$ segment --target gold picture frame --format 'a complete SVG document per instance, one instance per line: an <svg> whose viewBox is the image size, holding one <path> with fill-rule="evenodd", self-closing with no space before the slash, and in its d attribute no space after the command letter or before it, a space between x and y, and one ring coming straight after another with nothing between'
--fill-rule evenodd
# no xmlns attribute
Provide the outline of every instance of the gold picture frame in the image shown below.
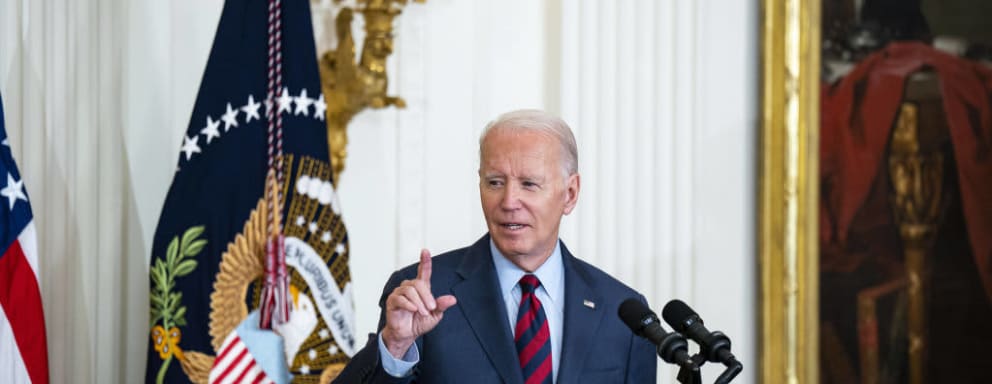
<svg viewBox="0 0 992 384"><path fill-rule="evenodd" d="M758 381L762 383L815 383L819 382L818 307L818 267L817 206L818 192L820 19L821 5L820 0L762 0L762 109L761 113L759 219L760 321L760 371Z"/></svg>

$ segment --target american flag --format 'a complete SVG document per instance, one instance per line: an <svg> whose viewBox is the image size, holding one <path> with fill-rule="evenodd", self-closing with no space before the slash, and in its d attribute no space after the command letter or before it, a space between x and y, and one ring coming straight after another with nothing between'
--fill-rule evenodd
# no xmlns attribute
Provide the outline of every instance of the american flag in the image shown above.
<svg viewBox="0 0 992 384"><path fill-rule="evenodd" d="M283 349L283 341L279 336L268 330L263 330L258 327L259 321L259 315L257 311L253 311L237 328L226 337L219 351L209 376L209 384L237 384L241 383L262 384L271 384L288 383L290 379Z"/></svg>
<svg viewBox="0 0 992 384"><path fill-rule="evenodd" d="M37 244L32 212L24 185L11 152L3 120L2 98L0 98L0 186L0 269L0 383L47 383L49 378L45 324L39 285L39 273Z"/></svg>
<svg viewBox="0 0 992 384"><path fill-rule="evenodd" d="M218 356L209 378L209 384L246 383L274 383L259 366L258 362L237 333L231 333L222 346L221 352Z"/></svg>

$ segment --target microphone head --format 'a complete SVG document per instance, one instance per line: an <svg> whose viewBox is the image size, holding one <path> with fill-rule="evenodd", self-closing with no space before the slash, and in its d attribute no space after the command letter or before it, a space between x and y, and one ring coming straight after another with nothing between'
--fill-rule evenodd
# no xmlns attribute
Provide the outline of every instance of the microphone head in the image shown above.
<svg viewBox="0 0 992 384"><path fill-rule="evenodd" d="M657 322L657 315L652 311L642 302L634 298L630 298L623 301L618 310L618 314L622 321L636 334L640 335L644 327L652 322Z"/></svg>
<svg viewBox="0 0 992 384"><path fill-rule="evenodd" d="M684 333L690 325L699 319L698 315L686 304L679 300L675 299L668 302L663 309L662 314L665 321L677 332Z"/></svg>

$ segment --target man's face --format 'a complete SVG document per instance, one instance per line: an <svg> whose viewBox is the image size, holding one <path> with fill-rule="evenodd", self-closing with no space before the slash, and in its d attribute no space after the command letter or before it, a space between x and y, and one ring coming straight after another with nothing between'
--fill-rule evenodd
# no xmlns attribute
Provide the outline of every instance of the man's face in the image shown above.
<svg viewBox="0 0 992 384"><path fill-rule="evenodd" d="M490 234L497 248L511 261L525 270L532 271L541 265L551 253L557 242L560 220L562 216L570 213L576 204L579 188L579 175L564 176L561 144L549 134L535 131L513 131L497 128L490 132L483 143L480 170L480 193L482 206Z"/></svg>

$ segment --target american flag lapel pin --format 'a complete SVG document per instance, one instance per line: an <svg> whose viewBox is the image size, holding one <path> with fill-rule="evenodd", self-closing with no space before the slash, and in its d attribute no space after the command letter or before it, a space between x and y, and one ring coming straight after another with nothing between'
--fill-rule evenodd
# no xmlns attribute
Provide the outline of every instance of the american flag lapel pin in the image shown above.
<svg viewBox="0 0 992 384"><path fill-rule="evenodd" d="M583 305L591 309L595 309L595 303L587 299L585 300L583 300Z"/></svg>

